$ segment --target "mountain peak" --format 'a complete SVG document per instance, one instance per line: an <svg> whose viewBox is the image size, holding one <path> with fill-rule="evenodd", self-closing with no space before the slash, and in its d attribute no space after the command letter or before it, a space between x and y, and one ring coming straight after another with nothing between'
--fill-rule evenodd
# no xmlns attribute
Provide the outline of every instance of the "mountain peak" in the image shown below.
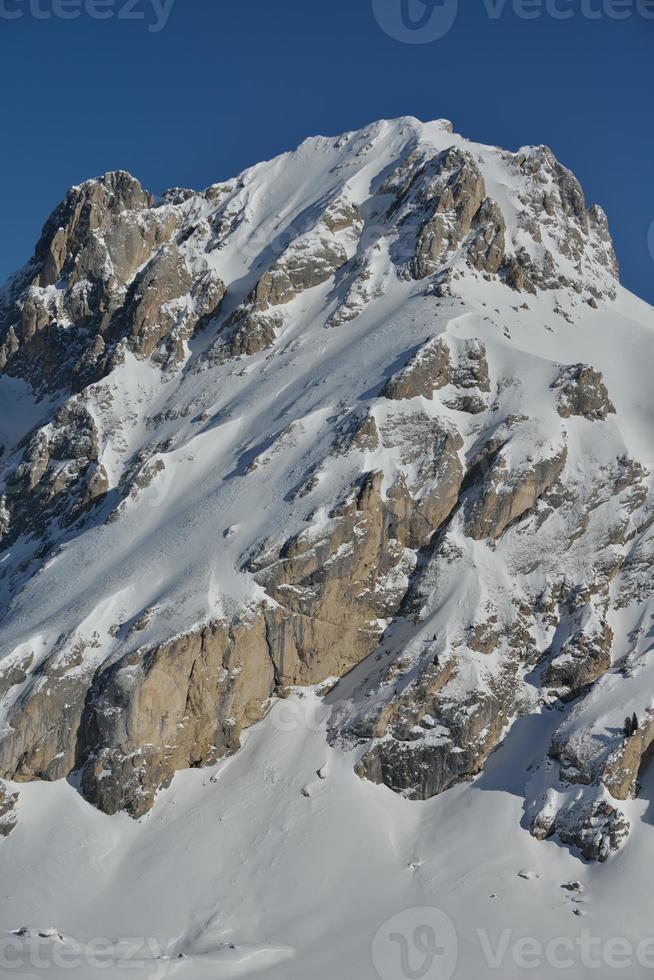
<svg viewBox="0 0 654 980"><path fill-rule="evenodd" d="M200 273L212 287L203 291L204 304L189 310L189 324L180 331L188 336L216 312L224 278L235 277L240 251L255 262L240 261L242 276L268 262L270 275L319 230L329 207L352 208L351 248L332 245L350 263L349 278L357 291L356 265L371 262L370 243L385 247L396 274L419 280L435 276L445 280L455 272L495 275L519 291L566 288L594 299L614 295L617 266L604 213L596 207L587 211L581 186L546 147L525 148L514 155L473 144L453 135L450 124L442 120L425 124L409 117L377 123L339 138L310 138L296 151L246 171L241 176L198 193L174 188L158 201L125 171L112 172L73 188L47 222L30 263L5 292L0 333L0 366L42 388L69 384L76 388L109 371L125 345L136 353L154 352L166 360L172 326L153 341L144 339L133 319L133 300L143 276L161 278L160 262L175 281L168 281L161 301L182 297L186 279ZM266 256L266 243L285 254Z"/></svg>
<svg viewBox="0 0 654 980"><path fill-rule="evenodd" d="M210 764L239 748L241 734L289 689L335 682L328 734L334 752L353 753L352 771L412 799L428 799L477 774L517 719L559 707L563 715L546 748L558 762L529 781L527 809L535 837L557 834L598 860L620 847L629 829L621 808L654 736L643 686L622 682L612 666L618 656L650 670L644 642L616 636L623 608L640 617L648 600L651 437L636 393L651 371L651 311L620 288L607 222L601 208L587 208L580 185L545 146L510 152L465 141L443 120L424 124L408 116L337 137L312 137L295 150L200 192L175 188L157 200L122 170L73 187L47 223L30 264L5 288L0 325L0 398L22 407L3 418L0 497L1 703L0 776L14 782L74 776L87 800L108 813L145 814L178 770ZM636 712L644 725L627 745L615 724L615 712ZM629 380L618 370L625 336L630 342Z"/></svg>

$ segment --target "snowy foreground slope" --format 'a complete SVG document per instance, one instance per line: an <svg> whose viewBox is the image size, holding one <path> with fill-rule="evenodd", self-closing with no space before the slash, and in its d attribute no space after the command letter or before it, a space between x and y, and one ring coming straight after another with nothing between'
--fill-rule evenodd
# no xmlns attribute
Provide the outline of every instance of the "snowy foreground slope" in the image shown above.
<svg viewBox="0 0 654 980"><path fill-rule="evenodd" d="M156 201L127 173L111 174L73 189L46 225L32 260L0 294L0 967L19 976L135 976L133 956L143 976L325 978L625 975L644 978L654 971L649 872L654 847L649 760L654 748L654 652L651 617L654 311L621 287L605 215L585 205L580 186L544 146L509 153L467 142L446 123L400 119L337 138L311 138L295 151L200 193L176 189Z"/></svg>

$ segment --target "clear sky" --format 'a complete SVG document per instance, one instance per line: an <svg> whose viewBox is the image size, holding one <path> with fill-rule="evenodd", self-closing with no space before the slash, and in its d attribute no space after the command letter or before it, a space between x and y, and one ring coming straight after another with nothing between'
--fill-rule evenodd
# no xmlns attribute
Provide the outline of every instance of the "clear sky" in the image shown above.
<svg viewBox="0 0 654 980"><path fill-rule="evenodd" d="M0 276L2 280L29 256L44 220L71 184L114 168L128 169L155 193L173 185L200 188L292 147L308 135L341 133L382 117L451 118L458 133L512 150L529 143L547 143L580 178L590 203L600 202L608 212L627 286L654 303L654 266L647 235L654 217L654 127L651 120L654 89L654 0L458 0L419 0L0 0L1 209ZM161 7L173 3L167 22Z"/></svg>

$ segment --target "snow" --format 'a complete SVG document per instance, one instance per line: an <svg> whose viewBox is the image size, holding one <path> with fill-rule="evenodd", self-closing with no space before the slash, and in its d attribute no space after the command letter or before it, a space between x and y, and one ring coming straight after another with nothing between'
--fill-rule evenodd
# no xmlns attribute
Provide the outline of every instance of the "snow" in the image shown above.
<svg viewBox="0 0 654 980"><path fill-rule="evenodd" d="M522 719L475 783L462 785L427 803L412 803L354 776L351 758L326 743L324 712L316 693L306 692L284 703L284 715L274 713L247 734L241 752L210 770L180 773L147 818L137 823L124 816L107 817L89 807L66 783L21 785L18 826L9 842L0 842L4 882L0 899L0 948L18 957L5 943L13 929L40 932L53 927L82 961L77 969L60 968L52 947L32 941L16 947L43 955L52 977L103 975L118 980L135 974L127 955L137 953L147 976L245 978L263 974L271 980L332 980L335 974L372 980L394 963L373 963L373 938L399 912L412 928L417 909L440 909L454 922L458 936L457 977L494 976L483 950L496 947L503 930L510 929L512 938L500 974L510 980L525 976L510 951L517 940L533 936L544 945L560 937L578 943L581 931L566 884L575 879L583 885L584 928L603 942L619 935L636 945L652 933L648 904L633 902L633 893L647 894L649 864L641 858L654 847L654 828L650 819L652 779L639 800L629 804L638 829L622 854L606 866L585 865L556 843L539 844L521 827L525 770L545 749L558 715L555 711ZM576 962L564 975L581 980L589 975L578 948ZM92 954L100 938L111 944L95 969ZM616 910L629 908L629 919ZM615 975L607 966L601 976Z"/></svg>

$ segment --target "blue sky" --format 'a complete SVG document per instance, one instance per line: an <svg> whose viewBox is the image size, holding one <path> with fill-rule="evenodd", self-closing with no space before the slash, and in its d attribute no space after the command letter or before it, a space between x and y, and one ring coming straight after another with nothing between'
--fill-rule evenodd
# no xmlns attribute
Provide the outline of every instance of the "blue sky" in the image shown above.
<svg viewBox="0 0 654 980"><path fill-rule="evenodd" d="M467 137L513 149L528 143L548 143L582 181L589 203L599 202L607 209L627 286L654 303L654 263L648 247L648 232L654 217L652 97L654 93L654 0L547 0L548 9L572 15L564 19L546 12L544 0L460 0L452 29L429 43L406 43L391 35L402 34L401 2L416 22L444 18L443 3L454 16L457 0L437 0L431 15L420 0L128 0L74 0L0 0L0 102L2 117L0 279L4 278L29 256L44 220L70 185L110 169L127 168L155 193L171 185L202 187L293 146L312 133L336 134L379 118L411 114L423 119L446 117ZM174 3L162 30L148 29L162 24L161 3ZM64 20L52 13L80 16Z"/></svg>

